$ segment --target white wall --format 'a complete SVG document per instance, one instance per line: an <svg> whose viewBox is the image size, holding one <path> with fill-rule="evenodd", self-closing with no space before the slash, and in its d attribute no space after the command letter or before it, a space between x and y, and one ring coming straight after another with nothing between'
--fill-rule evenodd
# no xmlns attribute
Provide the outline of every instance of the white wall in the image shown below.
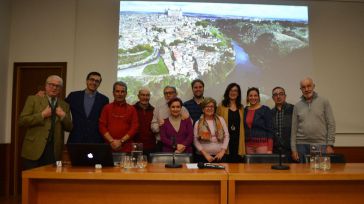
<svg viewBox="0 0 364 204"><path fill-rule="evenodd" d="M11 107L13 62L59 62L64 61L68 63L67 72L67 93L84 88L85 77L88 72L95 70L101 72L104 79L99 90L111 97L111 90L116 75L119 1L113 0L12 0L10 39L10 49L6 70L0 69L1 73L5 73L7 87L0 86L1 93L6 93L6 106L1 106L4 101L0 101L0 105L6 112L0 123L0 129L5 126L5 137L0 134L0 141L10 142L11 124ZM338 125L337 146L364 146L364 132L356 127L364 127L364 125L359 116L364 115L364 93L361 89L364 84L360 77L364 76L364 3L321 1L309 1L310 9L310 26L314 64L314 72L313 77L316 82L316 87L319 94L329 98L332 104ZM0 59L7 58L6 49L0 46ZM5 42L9 40L1 35L0 40ZM6 28L1 28L0 33L7 32ZM1 23L9 21L1 19ZM354 116L358 120L351 120Z"/></svg>

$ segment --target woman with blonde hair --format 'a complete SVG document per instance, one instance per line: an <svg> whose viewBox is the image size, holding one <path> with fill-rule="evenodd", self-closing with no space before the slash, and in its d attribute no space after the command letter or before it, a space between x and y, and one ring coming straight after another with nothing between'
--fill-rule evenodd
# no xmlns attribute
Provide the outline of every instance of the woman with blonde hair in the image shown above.
<svg viewBox="0 0 364 204"><path fill-rule="evenodd" d="M200 103L203 113L200 118L195 124L194 129L194 144L197 150L195 158L195 162L227 162L226 157L226 150L228 145L229 139L229 135L226 124L224 119L216 114L216 101L211 98L207 97Z"/></svg>

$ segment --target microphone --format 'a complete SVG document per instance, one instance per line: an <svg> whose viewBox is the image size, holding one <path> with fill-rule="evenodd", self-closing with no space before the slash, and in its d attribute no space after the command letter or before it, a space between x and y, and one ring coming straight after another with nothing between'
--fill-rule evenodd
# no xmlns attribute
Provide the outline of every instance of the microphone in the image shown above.
<svg viewBox="0 0 364 204"><path fill-rule="evenodd" d="M225 169L225 166L216 164L208 163L199 162L197 165L199 169L205 169L203 168L210 169Z"/></svg>
<svg viewBox="0 0 364 204"><path fill-rule="evenodd" d="M172 164L165 164L165 168L181 168L182 166L181 164L177 164L175 161L175 152L177 148L176 139L175 135L174 135L171 137L172 143L173 152L172 157Z"/></svg>
<svg viewBox="0 0 364 204"><path fill-rule="evenodd" d="M275 165L273 165L272 164L271 169L278 170L289 170L289 166L285 165L282 165L282 154L283 144L283 140L280 134L277 131L276 135L276 139L279 141L277 141L279 152L279 164Z"/></svg>

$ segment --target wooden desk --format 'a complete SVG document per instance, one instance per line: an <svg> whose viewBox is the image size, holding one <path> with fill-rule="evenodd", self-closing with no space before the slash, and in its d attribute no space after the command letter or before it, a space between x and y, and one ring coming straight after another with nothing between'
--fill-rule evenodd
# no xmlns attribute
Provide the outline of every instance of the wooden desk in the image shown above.
<svg viewBox="0 0 364 204"><path fill-rule="evenodd" d="M83 203L87 204L98 203L119 203L128 204L157 203L184 203L192 204L219 203L223 204L227 203L227 184L228 176L224 170L211 170L200 169L192 170L185 167L181 169L168 169L164 168L164 164L149 164L146 169L134 169L124 170L117 167L105 167L101 170L97 170L93 168L77 167L66 167L58 168L51 166L46 166L22 172L22 203L70 204Z"/></svg>
<svg viewBox="0 0 364 204"><path fill-rule="evenodd" d="M292 204L305 203L319 204L326 203L341 203L348 204L364 202L364 164L360 163L349 163L345 164L332 164L330 171L316 171L312 170L305 164L290 164L290 170L271 170L271 164L230 164L227 170L229 175L228 196L228 204L243 203L251 204L256 203L288 203Z"/></svg>

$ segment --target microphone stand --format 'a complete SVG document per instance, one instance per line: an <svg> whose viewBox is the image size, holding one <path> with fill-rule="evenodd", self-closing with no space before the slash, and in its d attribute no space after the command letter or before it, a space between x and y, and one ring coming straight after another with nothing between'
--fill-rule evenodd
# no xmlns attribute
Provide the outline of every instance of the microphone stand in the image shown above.
<svg viewBox="0 0 364 204"><path fill-rule="evenodd" d="M279 156L279 164L277 165L273 165L272 164L271 169L276 170L288 170L290 169L289 166L285 165L282 165L282 147L283 149L282 138L280 134L279 136L277 132L276 137L278 139L277 144L278 142Z"/></svg>
<svg viewBox="0 0 364 204"><path fill-rule="evenodd" d="M176 139L174 135L173 135L171 139L172 139L173 154L172 157L172 164L165 164L165 168L180 168L183 166L180 164L175 163L175 154L176 154L175 152L177 148L176 145L177 147L176 143Z"/></svg>

